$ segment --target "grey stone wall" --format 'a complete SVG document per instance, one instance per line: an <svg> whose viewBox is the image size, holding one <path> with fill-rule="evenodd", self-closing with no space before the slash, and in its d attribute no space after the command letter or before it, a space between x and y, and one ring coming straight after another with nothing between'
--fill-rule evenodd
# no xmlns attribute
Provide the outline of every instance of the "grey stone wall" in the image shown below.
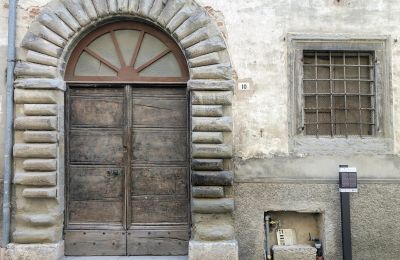
<svg viewBox="0 0 400 260"><path fill-rule="evenodd" d="M240 251L240 260L255 260L262 259L264 247L264 237L263 220L264 212L272 210L288 210L304 212L322 212L323 243L326 260L342 259L341 250L340 202L337 184L294 184L272 183L235 183L236 207L234 219ZM353 259L358 260L372 259L387 260L399 259L400 251L398 244L400 237L400 225L398 225L398 217L400 213L400 184L394 184L362 184L359 188L359 193L351 194L351 211L353 254Z"/></svg>

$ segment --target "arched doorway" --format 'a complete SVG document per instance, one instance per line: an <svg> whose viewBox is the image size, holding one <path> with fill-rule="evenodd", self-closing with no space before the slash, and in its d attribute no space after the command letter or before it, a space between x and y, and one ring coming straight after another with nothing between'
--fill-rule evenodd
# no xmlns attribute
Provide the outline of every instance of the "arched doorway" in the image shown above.
<svg viewBox="0 0 400 260"><path fill-rule="evenodd" d="M90 33L77 44L68 61L65 76L67 83L66 108L66 202L64 235L66 255L186 255L188 250L189 230L189 193L188 100L186 86L188 71L184 55L174 41L158 29L146 24L135 22L118 22L105 25Z"/></svg>

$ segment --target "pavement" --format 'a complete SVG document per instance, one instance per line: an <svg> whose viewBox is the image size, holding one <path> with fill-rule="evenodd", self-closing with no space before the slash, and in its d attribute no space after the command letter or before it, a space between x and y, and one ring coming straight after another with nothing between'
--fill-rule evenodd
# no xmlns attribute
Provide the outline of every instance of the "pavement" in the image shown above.
<svg viewBox="0 0 400 260"><path fill-rule="evenodd" d="M90 256L86 257L80 256L76 257L68 256L63 258L63 260L188 260L188 256Z"/></svg>

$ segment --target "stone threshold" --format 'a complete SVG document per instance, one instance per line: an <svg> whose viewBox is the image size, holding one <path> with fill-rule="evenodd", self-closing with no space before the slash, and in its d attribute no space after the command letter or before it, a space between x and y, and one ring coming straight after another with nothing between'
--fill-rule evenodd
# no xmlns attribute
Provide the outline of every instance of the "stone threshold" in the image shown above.
<svg viewBox="0 0 400 260"><path fill-rule="evenodd" d="M63 260L188 260L188 256L66 256L61 259Z"/></svg>

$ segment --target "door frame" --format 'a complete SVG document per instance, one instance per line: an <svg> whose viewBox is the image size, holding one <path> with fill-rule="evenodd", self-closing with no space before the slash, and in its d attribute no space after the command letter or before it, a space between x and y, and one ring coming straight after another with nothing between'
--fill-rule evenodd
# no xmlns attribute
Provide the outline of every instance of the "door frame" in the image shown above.
<svg viewBox="0 0 400 260"><path fill-rule="evenodd" d="M119 6L115 9L109 8L105 1L83 1L75 4L53 0L45 6L29 28L21 43L21 47L26 54L16 63L14 101L17 107L14 126L15 134L13 154L15 176L26 171L34 175L39 171L49 171L46 185L40 185L33 179L14 179L16 205L13 212L14 224L12 242L23 251L23 244L34 244L31 249L36 251L39 255L45 252L57 258L64 253L62 240L64 200L64 118L65 65L72 50L82 37L95 28L111 21L121 20L141 21L152 25L170 35L179 46L185 55L189 69L190 79L187 84L190 97L191 136L190 151L190 158L196 161L196 166L192 163L191 186L197 188L191 199L192 226L193 230L189 252L200 252L207 243L212 244L212 248L226 247L237 252L237 244L235 240L231 217L234 207L234 200L231 192L217 189L216 197L204 199L202 191L208 191L209 186L229 187L233 184L232 159L233 150L231 106L235 81L223 31L202 6L192 1L171 0L165 5L152 5L153 1L141 1L137 9L130 9L126 6ZM219 227L223 223L230 231L217 238L211 227ZM221 167L205 170L204 165L212 160L224 163ZM30 104L46 105L46 108L32 114L28 114ZM194 223L195 218L207 215L207 228L202 227L202 222ZM38 214L49 216L45 222L36 223ZM219 179L204 178L204 172L210 172ZM209 255L219 255L218 250L209 249ZM36 136L36 131L48 131ZM36 204L48 207L31 207ZM45 244L53 244L50 250ZM60 11L68 16L59 16ZM64 24L74 25L72 29ZM218 214L225 214L222 220ZM225 205L222 209L215 205Z"/></svg>

